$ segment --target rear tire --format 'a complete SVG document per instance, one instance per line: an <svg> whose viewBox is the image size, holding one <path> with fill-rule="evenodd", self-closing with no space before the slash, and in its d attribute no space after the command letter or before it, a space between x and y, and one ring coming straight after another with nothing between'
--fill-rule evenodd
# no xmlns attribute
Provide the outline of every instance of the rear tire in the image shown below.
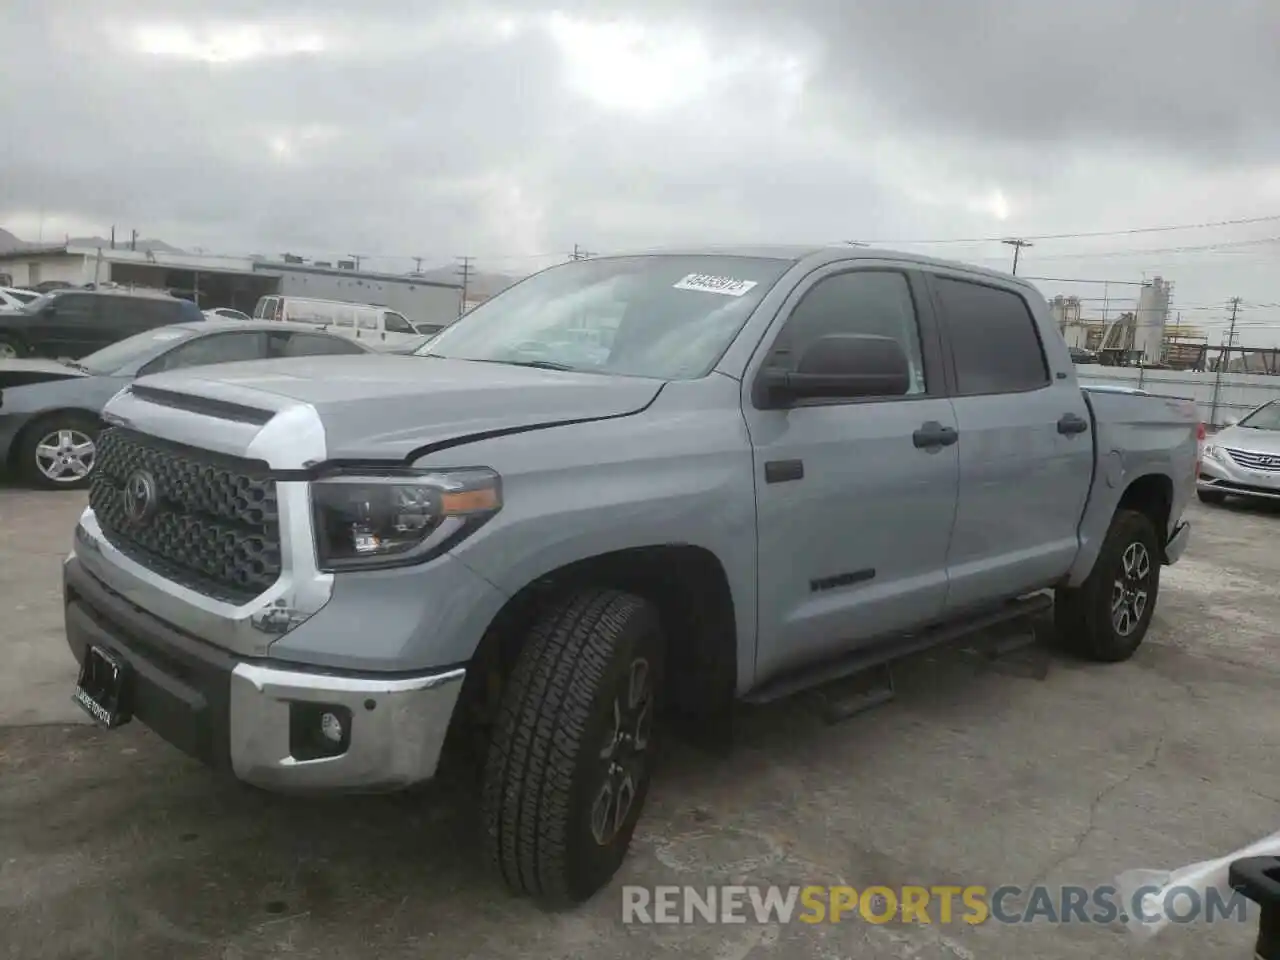
<svg viewBox="0 0 1280 960"><path fill-rule="evenodd" d="M1203 503L1213 505L1220 505L1224 503L1226 499L1226 494L1214 491L1197 490L1197 497Z"/></svg>
<svg viewBox="0 0 1280 960"><path fill-rule="evenodd" d="M96 446L101 427L100 422L86 414L68 412L52 414L26 426L15 448L14 456L20 476L31 485L43 489L83 489L89 485L96 460Z"/></svg>
<svg viewBox="0 0 1280 960"><path fill-rule="evenodd" d="M1137 650L1148 630L1158 597L1161 562L1161 553L1155 527L1145 514L1129 510L1119 510L1114 517L1089 577L1079 588L1058 588L1055 599L1055 628L1061 645L1075 655L1097 662L1119 662L1129 659Z"/></svg>
<svg viewBox="0 0 1280 960"><path fill-rule="evenodd" d="M613 589L586 589L551 605L534 623L506 686L486 759L482 793L484 840L491 862L512 892L530 895L553 907L585 901L611 879L625 857L648 790L655 752L654 721L658 712L663 663L663 643L657 610L645 599Z"/></svg>

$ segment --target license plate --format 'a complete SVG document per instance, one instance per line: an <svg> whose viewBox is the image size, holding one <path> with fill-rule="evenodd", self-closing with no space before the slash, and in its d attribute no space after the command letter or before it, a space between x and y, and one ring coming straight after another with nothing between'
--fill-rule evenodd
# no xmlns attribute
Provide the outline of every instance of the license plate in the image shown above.
<svg viewBox="0 0 1280 960"><path fill-rule="evenodd" d="M127 665L117 656L101 647L90 646L86 651L72 699L98 724L110 730L131 720L131 712L128 701L129 689L129 676Z"/></svg>

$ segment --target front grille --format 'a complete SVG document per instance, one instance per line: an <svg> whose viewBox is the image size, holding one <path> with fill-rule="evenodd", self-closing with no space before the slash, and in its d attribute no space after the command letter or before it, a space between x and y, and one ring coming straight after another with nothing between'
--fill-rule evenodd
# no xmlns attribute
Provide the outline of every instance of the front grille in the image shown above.
<svg viewBox="0 0 1280 960"><path fill-rule="evenodd" d="M106 538L122 552L168 579L221 600L243 602L263 592L278 579L282 567L276 485L264 464L227 457L163 441L120 427L106 429L100 436L89 501ZM150 482L155 504L137 520L137 497L130 501L125 492L130 482Z"/></svg>
<svg viewBox="0 0 1280 960"><path fill-rule="evenodd" d="M1268 472L1280 472L1280 454L1264 454L1238 450L1226 447L1228 455L1239 465L1250 469Z"/></svg>

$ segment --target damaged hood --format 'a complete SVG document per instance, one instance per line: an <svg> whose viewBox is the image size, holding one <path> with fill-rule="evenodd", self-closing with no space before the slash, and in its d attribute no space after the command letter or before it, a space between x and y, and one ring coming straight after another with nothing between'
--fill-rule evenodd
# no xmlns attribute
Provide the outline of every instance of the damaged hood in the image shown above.
<svg viewBox="0 0 1280 960"><path fill-rule="evenodd" d="M51 381L81 378L88 374L53 360L37 359L0 359L0 389L10 388Z"/></svg>
<svg viewBox="0 0 1280 960"><path fill-rule="evenodd" d="M301 402L315 409L323 423L327 459L400 461L427 447L456 443L486 435L542 428L568 422L625 416L645 409L662 389L663 380L546 370L496 363L409 356L373 355L369 356L332 356L230 364L149 376L136 381L140 398L150 389L218 401L259 412L267 418Z"/></svg>

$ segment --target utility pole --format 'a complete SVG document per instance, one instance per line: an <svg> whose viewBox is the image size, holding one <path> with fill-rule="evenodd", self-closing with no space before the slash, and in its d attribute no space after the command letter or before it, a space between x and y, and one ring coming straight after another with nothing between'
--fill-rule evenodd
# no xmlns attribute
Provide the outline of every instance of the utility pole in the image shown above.
<svg viewBox="0 0 1280 960"><path fill-rule="evenodd" d="M359 272L362 260L364 259L361 255L353 254L348 254L349 259L353 260L354 266L354 271Z"/></svg>
<svg viewBox="0 0 1280 960"><path fill-rule="evenodd" d="M422 272L421 268L423 260L423 257L413 257L415 264L415 274L419 274Z"/></svg>
<svg viewBox="0 0 1280 960"><path fill-rule="evenodd" d="M110 247L113 251L116 246L116 229L114 223L111 228L110 239Z"/></svg>
<svg viewBox="0 0 1280 960"><path fill-rule="evenodd" d="M1220 355L1216 371L1209 424L1215 427L1223 372L1229 361L1230 350L1234 343L1236 332L1236 325L1238 310L1241 298L1235 296L1230 302L1231 310L1230 325L1224 348Z"/></svg>
<svg viewBox="0 0 1280 960"><path fill-rule="evenodd" d="M469 256L458 257L459 264L458 273L461 279L461 296L459 306L459 317L465 312L468 298L469 285L472 274L471 264L474 258Z"/></svg>
<svg viewBox="0 0 1280 960"><path fill-rule="evenodd" d="M136 244L138 235L138 231L134 229L131 230L130 251L136 251Z"/></svg>
<svg viewBox="0 0 1280 960"><path fill-rule="evenodd" d="M1016 276L1019 259L1021 249L1025 247L1031 247L1035 245L1031 242L1023 239L1012 238L1001 241L1003 244L1013 246L1015 251L1013 259L1012 270L1012 274Z"/></svg>

